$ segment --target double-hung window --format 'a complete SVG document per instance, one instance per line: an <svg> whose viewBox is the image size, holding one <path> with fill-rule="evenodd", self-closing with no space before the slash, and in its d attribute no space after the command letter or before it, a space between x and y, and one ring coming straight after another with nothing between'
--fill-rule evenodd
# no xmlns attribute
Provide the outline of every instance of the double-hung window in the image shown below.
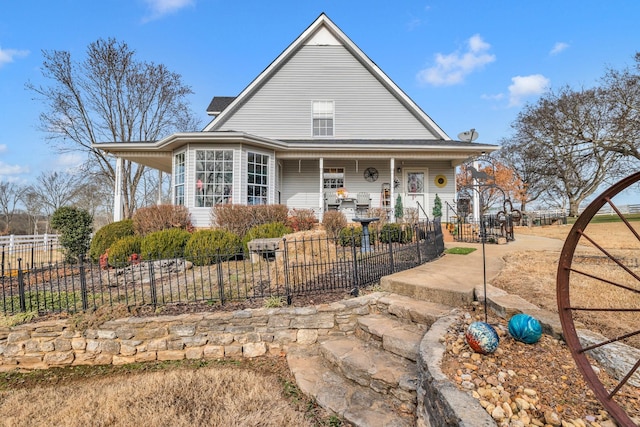
<svg viewBox="0 0 640 427"><path fill-rule="evenodd" d="M195 203L195 207L210 207L215 205L231 203L233 178L233 150L195 150L196 157L195 168L196 180Z"/></svg>
<svg viewBox="0 0 640 427"><path fill-rule="evenodd" d="M247 154L247 205L263 205L268 203L268 166L269 156L257 153L249 152Z"/></svg>
<svg viewBox="0 0 640 427"><path fill-rule="evenodd" d="M174 155L174 184L174 205L185 205L185 173L186 157L184 152Z"/></svg>
<svg viewBox="0 0 640 427"><path fill-rule="evenodd" d="M316 101L312 101L312 111L313 133L313 137L327 137L334 136L334 101L328 101L324 100L322 101L318 100Z"/></svg>

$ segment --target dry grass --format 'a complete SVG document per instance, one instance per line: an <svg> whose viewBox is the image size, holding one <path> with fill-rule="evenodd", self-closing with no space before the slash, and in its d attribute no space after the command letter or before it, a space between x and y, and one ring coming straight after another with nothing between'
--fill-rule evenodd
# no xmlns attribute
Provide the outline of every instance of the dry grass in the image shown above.
<svg viewBox="0 0 640 427"><path fill-rule="evenodd" d="M0 418L3 426L41 426L45 425L68 426L141 426L311 426L320 424L307 416L310 402L299 399L299 391L274 373L257 372L225 366L212 366L196 369L174 369L113 375L85 380L72 378L57 384L41 385L25 388L3 387L8 389L0 392Z"/></svg>
<svg viewBox="0 0 640 427"><path fill-rule="evenodd" d="M582 238L572 260L572 268L586 274L571 272L569 280L569 293L572 306L580 307L627 308L640 309L640 294L614 285L609 282L626 286L634 290L640 290L640 281L634 275L640 275L640 263L637 250L640 246L640 242L623 223L608 223L598 224L590 223L584 232L605 250L598 250L586 239ZM560 252L547 252L524 251L506 255L506 267L494 281L493 285L518 295L543 308L554 312L558 312L556 292L557 272ZM640 330L640 319L636 313L583 311L576 314L575 319L583 323L587 327L610 338L631 332ZM520 228L515 229L516 239L518 234L532 234L551 238L566 239L571 226L549 226L548 227ZM636 336L626 340L625 342L640 348L640 337ZM605 251L625 266L627 270L621 267L605 253ZM599 279L589 278L587 274L595 276Z"/></svg>

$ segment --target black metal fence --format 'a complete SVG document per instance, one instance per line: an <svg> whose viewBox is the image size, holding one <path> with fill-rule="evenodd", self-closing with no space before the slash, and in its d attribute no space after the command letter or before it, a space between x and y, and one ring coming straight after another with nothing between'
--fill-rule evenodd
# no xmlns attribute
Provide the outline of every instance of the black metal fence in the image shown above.
<svg viewBox="0 0 640 427"><path fill-rule="evenodd" d="M455 222L448 222L446 227L453 236L455 241L462 242L474 242L497 243L501 237L507 241L514 241L514 220L512 215L496 214L491 214L482 216L480 221L469 219L465 219L455 218Z"/></svg>
<svg viewBox="0 0 640 427"><path fill-rule="evenodd" d="M377 282L383 276L415 267L440 256L445 249L440 223L436 221L413 226L388 228L380 232L372 231L367 246L360 229L353 229L337 238L312 237L293 240L282 239L276 250L234 254L217 253L187 258L180 256L169 259L136 261L124 265L101 268L99 264L82 260L77 264L57 263L44 263L26 268L19 258L13 269L17 273L0 277L0 303L3 314L10 315L21 312L46 313L87 311L106 305L124 304L128 306L160 306L177 303L204 303L218 306L230 301L240 301L273 297L285 299L289 304L297 296L345 290L357 295L360 288Z"/></svg>
<svg viewBox="0 0 640 427"><path fill-rule="evenodd" d="M19 257L24 267L28 269L33 266L57 262L63 258L60 250L58 235L52 234L43 234L41 235L12 235L0 236L0 277L17 273L17 267Z"/></svg>

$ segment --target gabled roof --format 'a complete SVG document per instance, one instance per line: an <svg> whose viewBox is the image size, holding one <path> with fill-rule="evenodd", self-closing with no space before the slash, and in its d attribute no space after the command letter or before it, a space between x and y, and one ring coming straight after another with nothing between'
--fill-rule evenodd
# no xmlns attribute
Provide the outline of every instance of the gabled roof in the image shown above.
<svg viewBox="0 0 640 427"><path fill-rule="evenodd" d="M205 127L203 131L216 131L223 125L227 118L231 116L269 79L300 49L307 43L312 41L321 44L323 37L320 33L317 39L313 40L322 29L326 29L336 39L391 93L427 128L431 130L433 134L444 140L452 140L449 136L407 95L352 41L323 13L292 43L259 75L211 122Z"/></svg>

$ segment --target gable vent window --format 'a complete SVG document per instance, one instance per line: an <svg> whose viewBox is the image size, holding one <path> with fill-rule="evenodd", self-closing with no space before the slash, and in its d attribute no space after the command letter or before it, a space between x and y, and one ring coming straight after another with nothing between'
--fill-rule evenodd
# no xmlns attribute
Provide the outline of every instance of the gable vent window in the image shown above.
<svg viewBox="0 0 640 427"><path fill-rule="evenodd" d="M312 104L313 128L313 137L325 137L334 136L334 101L313 101Z"/></svg>

